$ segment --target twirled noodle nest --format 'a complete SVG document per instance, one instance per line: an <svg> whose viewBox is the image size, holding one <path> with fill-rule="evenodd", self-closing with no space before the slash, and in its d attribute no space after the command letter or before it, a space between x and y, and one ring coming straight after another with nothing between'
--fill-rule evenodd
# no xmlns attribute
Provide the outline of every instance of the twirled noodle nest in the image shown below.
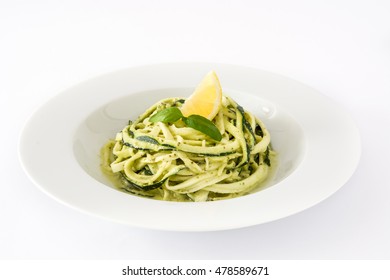
<svg viewBox="0 0 390 280"><path fill-rule="evenodd" d="M162 200L177 201L210 201L235 197L247 194L257 188L261 182L267 178L275 155L270 146L270 134L261 120L245 110L229 97L223 95L221 109L213 121L223 137L219 142L192 128L186 127L182 121L167 124L160 122L153 123L148 120L155 113L163 109L174 106L180 108L185 100L178 98L170 98L162 100L152 106L135 121L130 123L102 148L101 156L102 162L102 169L115 180L117 187L133 194Z"/></svg>

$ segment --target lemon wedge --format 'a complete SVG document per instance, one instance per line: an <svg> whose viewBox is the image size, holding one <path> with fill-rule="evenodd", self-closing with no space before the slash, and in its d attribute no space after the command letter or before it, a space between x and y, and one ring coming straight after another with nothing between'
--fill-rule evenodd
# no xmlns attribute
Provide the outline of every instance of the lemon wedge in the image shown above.
<svg viewBox="0 0 390 280"><path fill-rule="evenodd" d="M200 115L210 120L212 120L218 113L220 109L222 101L222 91L219 80L215 72L211 71L205 76L201 82L196 88L190 97L187 98L183 105L180 109L182 113L185 117L196 114L196 115Z"/></svg>

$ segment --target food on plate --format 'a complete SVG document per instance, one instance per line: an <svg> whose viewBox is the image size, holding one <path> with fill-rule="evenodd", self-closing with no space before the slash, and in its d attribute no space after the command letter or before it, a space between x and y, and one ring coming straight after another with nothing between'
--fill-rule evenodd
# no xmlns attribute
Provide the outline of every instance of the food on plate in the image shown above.
<svg viewBox="0 0 390 280"><path fill-rule="evenodd" d="M188 99L176 97L160 100L149 108L134 121L130 121L114 139L107 142L101 150L102 169L115 183L117 187L132 194L161 200L176 201L210 201L231 198L247 194L258 188L263 181L268 178L272 167L275 163L275 152L271 149L270 134L262 121L239 105L231 98L223 93L219 80L215 72L209 72Z"/></svg>

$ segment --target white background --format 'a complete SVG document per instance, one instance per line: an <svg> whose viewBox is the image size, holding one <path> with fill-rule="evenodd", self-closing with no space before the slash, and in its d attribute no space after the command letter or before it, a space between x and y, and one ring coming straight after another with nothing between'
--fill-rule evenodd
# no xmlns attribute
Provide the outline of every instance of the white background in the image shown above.
<svg viewBox="0 0 390 280"><path fill-rule="evenodd" d="M1 121L0 258L5 259L390 259L390 173L389 169L390 115L390 1L281 1L209 1L118 1L54 1L0 0L0 73ZM26 120L39 106L65 88L96 75L122 68L146 64L177 61L219 62L251 66L285 75L312 86L343 106L355 119L361 133L362 147L361 161L354 175L342 189L323 202L299 214L273 222L248 228L228 231L200 233L184 233L147 230L116 224L80 213L51 199L36 188L23 172L17 158L18 136Z"/></svg>

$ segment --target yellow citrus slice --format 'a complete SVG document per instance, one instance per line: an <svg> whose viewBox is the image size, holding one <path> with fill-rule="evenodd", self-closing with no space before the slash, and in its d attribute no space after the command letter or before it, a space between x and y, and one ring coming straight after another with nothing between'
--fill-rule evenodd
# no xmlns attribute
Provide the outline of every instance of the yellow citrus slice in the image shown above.
<svg viewBox="0 0 390 280"><path fill-rule="evenodd" d="M211 120L217 115L219 110L221 106L222 98L222 91L219 80L215 72L211 70L204 78L201 82L196 88L192 95L188 97L181 108L182 114L187 117L194 114L203 116L210 120Z"/></svg>

